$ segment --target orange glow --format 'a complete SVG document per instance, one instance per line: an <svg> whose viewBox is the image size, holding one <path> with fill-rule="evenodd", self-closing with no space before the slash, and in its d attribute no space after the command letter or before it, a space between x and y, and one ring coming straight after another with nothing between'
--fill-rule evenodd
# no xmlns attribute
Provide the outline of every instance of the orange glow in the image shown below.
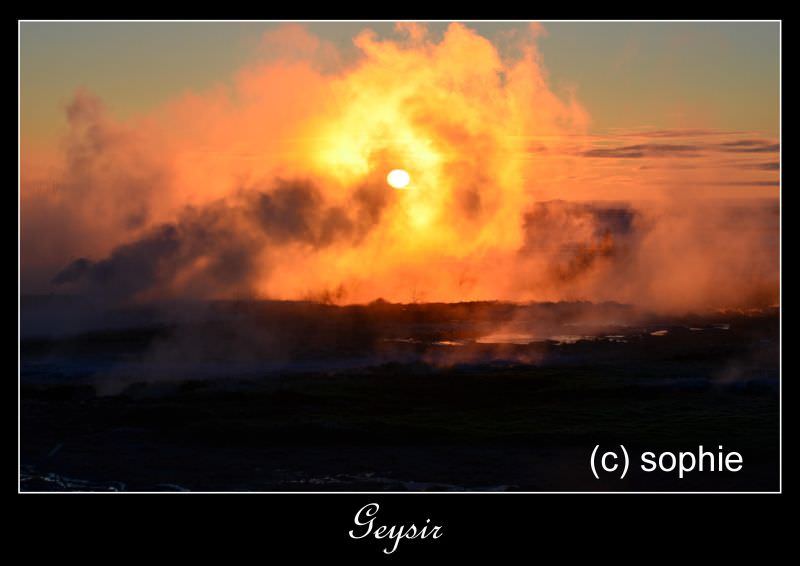
<svg viewBox="0 0 800 566"><path fill-rule="evenodd" d="M554 94L536 46L537 26L515 40L514 56L501 56L494 44L461 24L451 24L439 42L428 38L424 25L398 24L399 40L381 40L366 30L353 41L361 57L343 68L333 47L292 25L264 37L265 48L278 57L240 70L232 84L182 96L147 115L115 122L88 93L79 93L70 108L70 147L61 164L62 191L44 194L23 189L23 222L38 238L24 246L31 269L56 271L78 256L101 260L120 246L139 241L165 222L178 226L176 238L194 238L198 222L215 235L177 244L151 284L131 291L133 298L250 296L280 299L317 299L343 303L374 301L561 300L671 301L683 306L738 292L723 262L744 256L750 240L719 238L720 245L740 247L722 256L702 238L689 242L697 230L693 218L683 218L684 244L664 245L669 227L651 231L625 274L638 283L621 284L613 278L623 272L609 263L620 254L613 236L598 231L581 208L564 216L536 208L542 200L574 201L643 193L643 183L657 174L645 170L632 183L619 169L618 160L591 161L585 156L592 148L587 111L569 94ZM672 268L689 258L695 278L678 277ZM562 248L579 254L579 261L556 268ZM657 253L671 269L660 271L649 264ZM530 224L536 210L545 224ZM53 218L63 225L61 231L50 230ZM306 187L290 195L283 187ZM393 171L399 167L412 182Z"/></svg>

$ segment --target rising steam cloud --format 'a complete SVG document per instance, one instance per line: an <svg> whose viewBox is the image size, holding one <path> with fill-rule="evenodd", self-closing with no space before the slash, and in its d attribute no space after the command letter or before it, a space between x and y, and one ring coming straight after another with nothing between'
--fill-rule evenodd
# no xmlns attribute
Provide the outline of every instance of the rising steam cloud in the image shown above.
<svg viewBox="0 0 800 566"><path fill-rule="evenodd" d="M682 146L632 146L625 155L584 147L590 116L575 99L554 94L535 43L539 28L508 39L512 46L501 54L492 43L462 25L452 24L437 42L419 25L399 25L397 40L381 40L367 30L354 39L360 57L345 66L336 49L293 25L265 35L263 48L271 57L242 69L232 82L200 94L187 94L143 116L123 122L115 120L92 94L79 90L67 110L69 130L55 168L53 187L45 190L31 182L23 170L22 287L86 293L118 303L170 298L233 298L322 299L336 302L508 300L613 300L666 309L767 305L778 302L776 207L744 210L660 193L646 203L589 204L552 185L543 199L532 191L528 180L557 170L565 176L592 168L591 159L640 157L647 152L670 156ZM392 190L385 181L387 171L405 168L413 181L407 190ZM566 157L554 148L573 147Z"/></svg>

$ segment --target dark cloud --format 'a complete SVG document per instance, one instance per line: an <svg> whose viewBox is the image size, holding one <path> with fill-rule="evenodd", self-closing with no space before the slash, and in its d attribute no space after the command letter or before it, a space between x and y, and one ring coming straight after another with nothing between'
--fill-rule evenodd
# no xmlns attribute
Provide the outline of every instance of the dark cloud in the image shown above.
<svg viewBox="0 0 800 566"><path fill-rule="evenodd" d="M359 240L375 225L379 222L385 208L389 201L389 192L382 183L372 183L363 185L355 191L353 199L353 204L356 214L356 239Z"/></svg>
<svg viewBox="0 0 800 566"><path fill-rule="evenodd" d="M748 139L711 144L652 144L648 143L622 146L597 148L585 151L581 155L585 157L604 158L634 158L657 157L698 157L701 152L711 150L732 153L769 153L779 151L780 145L766 140ZM659 137L660 132L651 132L650 137ZM668 137L665 130L663 137Z"/></svg>
<svg viewBox="0 0 800 566"><path fill-rule="evenodd" d="M747 169L751 169L771 171L775 171L780 170L780 162L763 162L765 163L742 164L741 167Z"/></svg>
<svg viewBox="0 0 800 566"><path fill-rule="evenodd" d="M342 241L354 241L364 236L378 221L387 200L367 186L357 191L352 208L356 213L351 217L344 207L326 205L318 188L308 181L277 180L270 190L247 190L242 203L233 205L221 201L202 207L187 207L176 222L158 226L133 242L115 248L107 258L97 261L84 258L73 261L52 279L54 285L73 285L90 294L113 301L124 301L149 291L163 292L173 287L180 278L181 293L196 296L234 292L239 295L250 293L255 273L264 274L263 252L291 244L303 244L315 249L329 246Z"/></svg>
<svg viewBox="0 0 800 566"><path fill-rule="evenodd" d="M178 268L176 256L181 244L177 229L172 225L164 225L138 241L116 248L108 258L95 262L85 258L74 261L53 278L53 283L60 284L83 280L87 288L95 293L100 292L107 298L116 299L133 295L148 288L167 277L169 273Z"/></svg>
<svg viewBox="0 0 800 566"><path fill-rule="evenodd" d="M316 242L317 246L324 247L330 245L339 239L351 238L356 228L353 222L342 207L335 206L327 209L322 215L322 219Z"/></svg>
<svg viewBox="0 0 800 566"><path fill-rule="evenodd" d="M726 186L779 186L780 182L776 180L774 181L738 181L719 183L719 185Z"/></svg>
<svg viewBox="0 0 800 566"><path fill-rule="evenodd" d="M279 180L276 189L258 193L253 211L260 227L272 242L280 245L292 242L304 243L316 248L328 246L337 241L348 239L357 241L379 222L383 210L387 203L387 192L383 186L373 185L365 185L356 190L349 208L354 212L351 216L343 206L326 205L319 189L308 181L290 182Z"/></svg>
<svg viewBox="0 0 800 566"><path fill-rule="evenodd" d="M585 157L612 158L632 158L655 157L669 157L674 156L693 157L697 156L702 147L695 145L665 144L637 144L612 148L598 148L586 151L581 154Z"/></svg>
<svg viewBox="0 0 800 566"><path fill-rule="evenodd" d="M85 258L79 258L71 263L54 277L51 282L54 284L59 285L72 282L81 278L91 270L93 263L89 260Z"/></svg>
<svg viewBox="0 0 800 566"><path fill-rule="evenodd" d="M269 237L279 245L291 241L300 241L314 244L318 239L318 232L321 197L316 189L309 183L304 181L294 184L279 179L277 188L273 191L260 193L256 199L254 213L260 226Z"/></svg>
<svg viewBox="0 0 800 566"><path fill-rule="evenodd" d="M773 143L767 140L752 140L741 140L726 142L719 144L719 148L723 151L727 152L744 153L765 153L776 152L780 150L780 144Z"/></svg>
<svg viewBox="0 0 800 566"><path fill-rule="evenodd" d="M630 132L622 135L634 137L659 138L697 137L719 135L720 133L731 134L738 132L722 132L714 130L692 129L686 129L684 130L657 130L641 132Z"/></svg>
<svg viewBox="0 0 800 566"><path fill-rule="evenodd" d="M764 140L760 140L747 139L743 140L739 140L726 142L721 143L720 145L728 147L739 147L760 146L767 145L771 142Z"/></svg>
<svg viewBox="0 0 800 566"><path fill-rule="evenodd" d="M519 253L523 256L543 256L549 258L548 265L551 278L560 283L575 280L603 261L625 253L629 241L634 235L635 211L626 205L598 205L586 203L572 203L564 201L539 202L525 215L524 222L525 242Z"/></svg>

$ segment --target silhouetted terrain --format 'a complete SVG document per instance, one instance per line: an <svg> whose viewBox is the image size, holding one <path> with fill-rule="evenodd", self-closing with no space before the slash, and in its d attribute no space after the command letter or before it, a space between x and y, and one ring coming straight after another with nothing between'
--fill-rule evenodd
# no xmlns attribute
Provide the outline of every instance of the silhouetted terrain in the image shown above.
<svg viewBox="0 0 800 566"><path fill-rule="evenodd" d="M673 318L650 315L619 304L560 303L523 305L492 303L339 306L285 302L232 302L160 305L107 312L76 297L24 297L22 302L21 485L23 490L541 490L773 490L778 488L779 320L777 308L748 312L722 312ZM742 453L745 465L739 473L645 474L634 464L625 480L592 477L588 458L595 444L624 445L632 452L724 447Z"/></svg>

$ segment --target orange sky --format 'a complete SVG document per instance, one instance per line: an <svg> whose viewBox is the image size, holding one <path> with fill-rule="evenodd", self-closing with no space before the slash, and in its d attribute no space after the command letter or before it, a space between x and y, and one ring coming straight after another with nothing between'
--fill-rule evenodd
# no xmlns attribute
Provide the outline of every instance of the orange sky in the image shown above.
<svg viewBox="0 0 800 566"><path fill-rule="evenodd" d="M322 298L339 302L364 302L380 297L392 300L615 300L675 308L776 302L776 259L768 237L772 218L759 207L742 220L718 201L778 197L779 141L758 131L712 129L699 119L696 126L677 129L628 128L596 133L586 102L573 90L557 92L539 46L544 30L538 23L506 37L514 49L503 49L466 26L452 23L439 38L421 24L399 24L392 40L364 30L352 42L360 56L345 65L339 46L293 23L266 32L260 39L263 57L243 65L230 79L201 92L188 92L127 118L118 117L92 91L78 90L66 110L68 132L57 144L28 144L22 152L23 280L38 288L75 259L88 258L60 278L67 286L124 300L182 297ZM605 226L605 216L584 203L627 203L622 225ZM408 171L412 182L402 191L387 186L386 173L398 167Z"/></svg>

